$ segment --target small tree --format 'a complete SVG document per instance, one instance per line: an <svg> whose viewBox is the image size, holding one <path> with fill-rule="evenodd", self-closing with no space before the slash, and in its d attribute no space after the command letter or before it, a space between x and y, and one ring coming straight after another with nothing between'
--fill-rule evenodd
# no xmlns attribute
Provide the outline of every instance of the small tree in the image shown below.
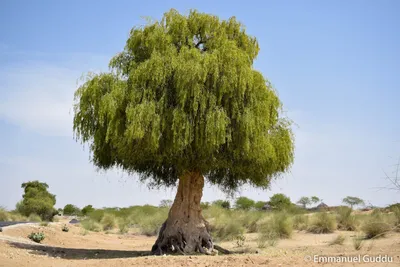
<svg viewBox="0 0 400 267"><path fill-rule="evenodd" d="M63 210L63 214L66 215L78 215L82 212L81 211L77 206L71 204L67 204L64 208Z"/></svg>
<svg viewBox="0 0 400 267"><path fill-rule="evenodd" d="M311 203L316 204L320 202L322 202L322 200L316 196L312 196L310 199L311 202L310 205Z"/></svg>
<svg viewBox="0 0 400 267"><path fill-rule="evenodd" d="M248 210L255 207L255 201L246 197L240 197L236 199L235 204L236 209Z"/></svg>
<svg viewBox="0 0 400 267"><path fill-rule="evenodd" d="M230 209L230 202L227 200L217 200L215 201L211 204L218 206L219 206L225 209Z"/></svg>
<svg viewBox="0 0 400 267"><path fill-rule="evenodd" d="M151 186L177 186L176 197L166 220L152 249L152 254L162 254L171 252L190 253L198 252L203 253L214 248L207 223L202 215L200 206L205 176L212 185L218 185L228 193L234 192L246 184L267 189L272 181L288 171L293 162L294 144L290 121L283 116L282 104L271 84L253 65L259 51L257 39L247 34L243 26L233 17L228 20L222 20L215 16L191 10L187 15L179 14L175 9L164 14L162 20L132 29L123 51L110 60L110 72L89 75L75 93L74 118L74 134L83 143L88 143L92 154L92 163L102 169L121 168L130 173L137 173L142 181L148 181Z"/></svg>
<svg viewBox="0 0 400 267"><path fill-rule="evenodd" d="M365 204L363 200L357 197L348 196L341 201L344 203L350 205L351 208L353 209L354 206L363 205Z"/></svg>
<svg viewBox="0 0 400 267"><path fill-rule="evenodd" d="M312 201L311 200L309 197L302 197L296 202L299 204L303 205L303 208L306 208L308 204L309 205L310 205Z"/></svg>
<svg viewBox="0 0 400 267"><path fill-rule="evenodd" d="M36 180L21 184L21 186L24 190L23 200L17 206L18 212L27 217L32 214L36 214L40 216L42 220L46 221L50 221L54 218L52 217L57 214L57 210L53 207L56 203L56 196L48 192L49 186L45 183L40 182Z"/></svg>
<svg viewBox="0 0 400 267"><path fill-rule="evenodd" d="M277 210L286 210L291 208L293 204L292 203L289 197L288 197L283 194L278 193L280 194L275 194L271 197L269 202L268 202L272 209Z"/></svg>
<svg viewBox="0 0 400 267"><path fill-rule="evenodd" d="M86 216L87 215L95 210L92 205L89 205L85 206L83 209L82 207L81 213L82 211L82 215Z"/></svg>

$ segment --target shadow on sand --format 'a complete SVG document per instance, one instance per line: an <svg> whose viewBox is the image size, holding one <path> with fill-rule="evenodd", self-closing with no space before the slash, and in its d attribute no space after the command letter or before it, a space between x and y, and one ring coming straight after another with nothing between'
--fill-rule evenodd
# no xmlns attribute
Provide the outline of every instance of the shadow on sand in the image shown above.
<svg viewBox="0 0 400 267"><path fill-rule="evenodd" d="M71 248L54 247L43 245L30 244L14 242L8 242L9 245L16 248L29 250L29 253L39 255L44 255L52 257L58 257L66 259L102 259L125 258L131 258L145 256L149 256L151 251L139 251L117 250L95 249Z"/></svg>

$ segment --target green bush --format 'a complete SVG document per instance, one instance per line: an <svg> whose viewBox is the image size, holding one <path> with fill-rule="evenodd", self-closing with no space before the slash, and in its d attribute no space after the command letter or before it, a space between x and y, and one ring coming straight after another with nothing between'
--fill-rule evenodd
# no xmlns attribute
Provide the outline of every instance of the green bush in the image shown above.
<svg viewBox="0 0 400 267"><path fill-rule="evenodd" d="M335 217L325 212L320 212L315 214L311 217L309 225L307 229L308 232L320 234L327 233L331 233L335 231L337 227Z"/></svg>
<svg viewBox="0 0 400 267"><path fill-rule="evenodd" d="M28 221L33 222L40 222L42 221L40 216L36 214L33 213L29 215L28 220Z"/></svg>
<svg viewBox="0 0 400 267"><path fill-rule="evenodd" d="M293 228L300 231L305 230L309 227L308 226L309 216L303 214L299 214L294 216L293 217Z"/></svg>
<svg viewBox="0 0 400 267"><path fill-rule="evenodd" d="M27 237L30 239L35 242L39 243L45 239L45 237L44 233L40 232L33 232Z"/></svg>
<svg viewBox="0 0 400 267"><path fill-rule="evenodd" d="M259 222L258 227L258 232L262 234L266 235L270 237L275 236L279 238L290 238L292 234L293 230L293 221L289 214L286 212L277 212L279 213L275 213L270 216Z"/></svg>
<svg viewBox="0 0 400 267"><path fill-rule="evenodd" d="M369 239L374 238L380 237L384 237L386 233L390 231L391 230L391 226L385 219L382 213L380 212L373 212L370 216L364 223L362 226L361 230L365 233L365 238Z"/></svg>
<svg viewBox="0 0 400 267"><path fill-rule="evenodd" d="M47 227L49 224L49 222L42 222L41 221L40 226L45 227Z"/></svg>
<svg viewBox="0 0 400 267"><path fill-rule="evenodd" d="M394 209L393 207L394 219L394 223L395 231L400 232L400 207L395 207Z"/></svg>
<svg viewBox="0 0 400 267"><path fill-rule="evenodd" d="M9 221L10 219L9 214L5 208L0 206L0 221Z"/></svg>
<svg viewBox="0 0 400 267"><path fill-rule="evenodd" d="M89 213L88 214L88 218L99 223L103 218L105 212L104 211L104 210L97 209L99 210L94 210Z"/></svg>
<svg viewBox="0 0 400 267"><path fill-rule="evenodd" d="M99 232L102 230L102 225L96 221L91 219L86 219L82 221L80 223L83 228L88 231Z"/></svg>
<svg viewBox="0 0 400 267"><path fill-rule="evenodd" d="M337 220L337 226L339 230L350 231L355 231L357 226L357 222L356 218L352 213L352 209L348 207L344 206L338 208L336 212L337 214L336 218Z"/></svg>
<svg viewBox="0 0 400 267"><path fill-rule="evenodd" d="M232 219L232 218L228 213L224 213L219 216L213 219L211 225L211 233L215 240L220 241L227 240L231 241L236 238L236 237L244 234L245 230L244 228L238 220Z"/></svg>
<svg viewBox="0 0 400 267"><path fill-rule="evenodd" d="M101 223L103 227L103 230L111 230L115 228L116 226L116 219L114 215L112 214L104 214L103 219L102 217Z"/></svg>
<svg viewBox="0 0 400 267"><path fill-rule="evenodd" d="M24 216L18 213L14 212L10 212L9 214L10 218L11 221L16 222L21 222L29 220L27 218L27 217Z"/></svg>
<svg viewBox="0 0 400 267"><path fill-rule="evenodd" d="M258 222L262 217L266 213L255 211L233 211L232 213L232 217L236 218L242 226L246 229L248 233L253 233L257 232L257 224Z"/></svg>
<svg viewBox="0 0 400 267"><path fill-rule="evenodd" d="M352 240L353 245L354 249L359 250L363 247L365 238L362 234L358 233L360 234L355 235Z"/></svg>
<svg viewBox="0 0 400 267"><path fill-rule="evenodd" d="M128 233L129 229L129 222L127 218L120 218L119 217L118 222L119 233L122 234Z"/></svg>

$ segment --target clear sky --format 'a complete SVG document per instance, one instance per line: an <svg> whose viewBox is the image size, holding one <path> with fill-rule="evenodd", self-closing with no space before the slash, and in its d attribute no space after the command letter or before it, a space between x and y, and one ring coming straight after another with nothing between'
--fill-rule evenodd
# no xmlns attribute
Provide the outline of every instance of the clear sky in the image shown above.
<svg viewBox="0 0 400 267"><path fill-rule="evenodd" d="M108 60L123 48L129 32L133 26L145 24L144 16L159 19L170 7L186 13L192 8L219 16L225 19L234 16L245 25L248 33L257 37L261 50L255 65L272 83L277 90L289 117L296 121L296 155L294 167L284 178L274 183L270 191L262 191L245 187L239 194L258 200L268 200L273 193L285 193L295 202L302 196L318 195L327 205L338 205L345 196L358 196L375 205L381 206L400 201L400 194L393 191L379 191L375 188L386 185L384 171L390 173L400 156L400 79L400 1L370 1L366 0L340 1L207 1L106 1L102 0L36 1L2 0L0 4L0 205L13 208L22 195L21 183L36 179L49 183L51 193L57 194L57 208L69 203L81 206L92 203L95 207L112 206L126 206L149 203L158 204L161 199L172 199L176 189L149 191L146 186L137 182L135 176L129 176L118 170L98 174L89 161L89 152L73 139L72 124L72 103L77 80L83 72L107 70ZM206 187L203 200L210 201L226 197L215 188Z"/></svg>

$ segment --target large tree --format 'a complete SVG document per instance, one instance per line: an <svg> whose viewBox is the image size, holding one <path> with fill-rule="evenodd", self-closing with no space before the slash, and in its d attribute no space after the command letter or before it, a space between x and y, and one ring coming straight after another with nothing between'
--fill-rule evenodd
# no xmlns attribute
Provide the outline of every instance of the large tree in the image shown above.
<svg viewBox="0 0 400 267"><path fill-rule="evenodd" d="M268 189L271 181L287 171L293 162L293 138L290 121L282 116L280 100L271 85L261 73L252 67L259 50L257 39L247 35L242 25L233 17L228 20L221 20L215 16L191 10L187 16L170 9L160 21L150 23L146 26L133 28L123 51L110 60L110 72L89 75L75 93L74 131L78 139L90 145L93 164L102 169L119 167L130 173L138 173L141 180L155 186L175 186L178 180L177 193L167 219L162 226L157 240L152 249L155 254L174 252L187 253L200 252L204 253L213 249L213 244L207 223L201 213L200 205L205 176L211 184L218 185L227 192L233 192L245 184Z"/></svg>
<svg viewBox="0 0 400 267"><path fill-rule="evenodd" d="M36 214L40 216L42 220L51 221L56 213L57 215L57 210L53 207L56 203L56 196L48 192L48 184L37 181L32 181L21 184L21 188L24 188L23 200L17 204L17 210L23 215L28 216L32 214Z"/></svg>

